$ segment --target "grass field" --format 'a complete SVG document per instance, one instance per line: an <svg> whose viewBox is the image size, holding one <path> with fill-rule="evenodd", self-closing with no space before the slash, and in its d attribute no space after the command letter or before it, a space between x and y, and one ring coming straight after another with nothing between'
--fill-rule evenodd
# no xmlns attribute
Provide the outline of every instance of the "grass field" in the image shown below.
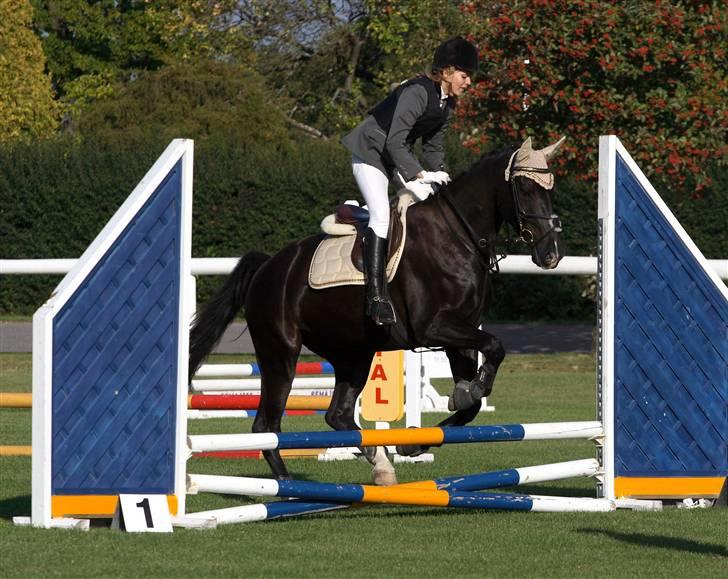
<svg viewBox="0 0 728 579"><path fill-rule="evenodd" d="M725 509L693 510L670 509L660 513L620 512L604 514L555 514L464 511L403 507L367 507L284 520L221 527L213 531L176 530L172 535L130 535L99 527L87 533L13 527L12 515L30 515L30 457L0 457L0 577L465 577L702 577L728 577L728 513ZM481 414L476 424L589 420L595 416L594 367L590 355L513 355L504 362L490 402L497 411ZM397 465L400 482L581 458L593 457L593 445L585 441L537 441L476 445L453 445L434 450L434 464ZM303 480L368 483L370 467L362 462L321 463L310 459L288 460L293 476ZM30 354L0 354L0 391L30 391ZM264 461L193 459L188 463L189 472L261 476L270 476ZM30 411L0 409L0 444L31 444ZM534 494L594 496L593 480L568 480L520 488ZM250 420L192 421L191 433L249 431ZM188 511L244 504L239 497L203 495L188 497ZM322 416L284 418L284 430L326 430ZM425 415L426 424L433 424L443 416Z"/></svg>

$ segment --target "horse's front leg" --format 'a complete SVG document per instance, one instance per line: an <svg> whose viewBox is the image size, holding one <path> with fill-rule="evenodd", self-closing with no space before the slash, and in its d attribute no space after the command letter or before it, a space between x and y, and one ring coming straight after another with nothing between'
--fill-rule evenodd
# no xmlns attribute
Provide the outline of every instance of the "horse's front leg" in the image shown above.
<svg viewBox="0 0 728 579"><path fill-rule="evenodd" d="M505 356L505 351L500 340L494 336L458 319L439 317L429 326L422 345L431 346L442 346L446 348L456 384L449 403L450 409L456 412L443 422L439 426L459 426L472 421L481 408L481 398L491 393L497 371ZM399 454L413 456L425 452L428 447L413 445L396 447ZM483 354L484 362L476 372L475 352L465 354L462 350L474 350Z"/></svg>
<svg viewBox="0 0 728 579"><path fill-rule="evenodd" d="M472 349L466 350L453 349L447 348L446 352L455 384L465 383L469 384L476 377L477 363L477 351ZM437 426L461 426L470 423L477 415L481 408L482 403L480 398L469 407L455 412L443 421L439 422ZM397 447L397 452L404 456L417 456L427 451L429 447L417 445L404 445Z"/></svg>
<svg viewBox="0 0 728 579"><path fill-rule="evenodd" d="M427 336L429 343L442 345L446 347L455 383L455 387L448 405L451 411L467 410L479 403L481 399L491 393L498 369L505 357L505 350L500 340L493 335L459 320L449 319L433 324ZM475 352L466 353L462 350L476 350L483 354L483 363L475 373Z"/></svg>

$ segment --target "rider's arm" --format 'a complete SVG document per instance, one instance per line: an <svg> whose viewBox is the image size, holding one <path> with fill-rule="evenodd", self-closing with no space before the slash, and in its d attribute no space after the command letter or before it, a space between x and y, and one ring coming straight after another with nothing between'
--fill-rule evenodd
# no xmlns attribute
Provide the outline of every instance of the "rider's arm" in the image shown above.
<svg viewBox="0 0 728 579"><path fill-rule="evenodd" d="M446 171L445 164L445 135L449 122L451 111L450 111L446 121L443 126L429 134L424 136L422 140L422 150L423 154L422 158L423 164L429 171Z"/></svg>
<svg viewBox="0 0 728 579"><path fill-rule="evenodd" d="M413 153L407 139L416 121L426 110L428 98L426 89L420 85L414 84L405 88L400 95L392 120L386 143L386 149L393 163L406 182L416 178L423 171L423 167L416 158Z"/></svg>

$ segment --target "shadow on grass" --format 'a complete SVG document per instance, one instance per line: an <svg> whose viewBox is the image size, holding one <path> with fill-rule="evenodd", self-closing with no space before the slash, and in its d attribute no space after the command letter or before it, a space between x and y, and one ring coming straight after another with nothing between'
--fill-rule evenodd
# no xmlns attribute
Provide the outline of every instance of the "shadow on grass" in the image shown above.
<svg viewBox="0 0 728 579"><path fill-rule="evenodd" d="M634 544L643 547L654 547L676 551L680 551L698 554L712 555L724 558L728 558L728 548L721 545L705 543L680 537L671 537L660 535L649 535L642 533L630 533L607 530L588 528L582 528L577 531L586 534L602 535L617 541Z"/></svg>
<svg viewBox="0 0 728 579"><path fill-rule="evenodd" d="M485 492L497 493L501 492L506 493L512 493L530 495L548 496L578 498L594 498L596 494L595 488L573 487L559 487L540 485L523 485L516 487L505 487L498 489L490 489Z"/></svg>
<svg viewBox="0 0 728 579"><path fill-rule="evenodd" d="M30 516L31 512L31 495L23 495L15 497L0 500L0 518L10 520L16 516Z"/></svg>
<svg viewBox="0 0 728 579"><path fill-rule="evenodd" d="M304 516L284 517L271 520L266 524L286 523L290 524L295 521L301 522L332 517L344 517L348 519L371 519L378 520L395 519L430 518L434 516L448 518L467 516L473 511L448 508L440 508L409 506L377 505L357 505L344 509L337 509L333 511L309 514ZM389 508L389 512L382 512Z"/></svg>

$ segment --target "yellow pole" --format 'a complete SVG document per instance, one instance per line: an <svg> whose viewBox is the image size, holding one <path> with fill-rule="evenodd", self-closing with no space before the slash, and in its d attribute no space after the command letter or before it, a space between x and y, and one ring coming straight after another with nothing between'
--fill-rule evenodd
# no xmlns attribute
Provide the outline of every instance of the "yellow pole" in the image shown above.
<svg viewBox="0 0 728 579"><path fill-rule="evenodd" d="M0 408L32 408L32 397L31 393L20 393L4 392L0 394Z"/></svg>

